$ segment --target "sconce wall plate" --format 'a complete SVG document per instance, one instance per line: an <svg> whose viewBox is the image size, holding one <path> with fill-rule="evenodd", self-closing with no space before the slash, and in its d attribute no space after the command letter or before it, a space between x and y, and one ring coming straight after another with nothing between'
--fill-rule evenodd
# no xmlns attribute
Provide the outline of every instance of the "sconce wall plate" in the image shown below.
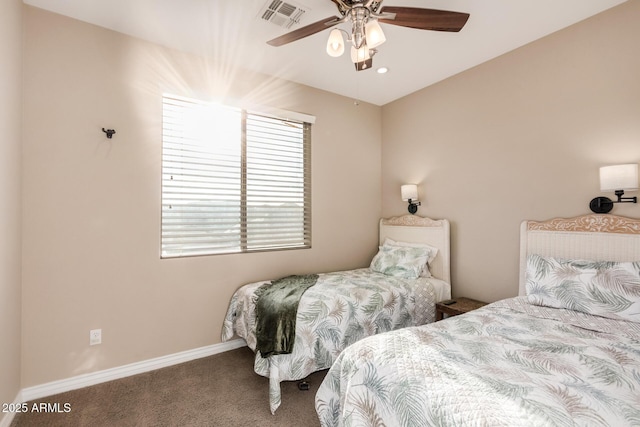
<svg viewBox="0 0 640 427"><path fill-rule="evenodd" d="M606 197L597 197L592 199L589 206L592 212L602 214L608 213L612 210L614 205L612 200Z"/></svg>

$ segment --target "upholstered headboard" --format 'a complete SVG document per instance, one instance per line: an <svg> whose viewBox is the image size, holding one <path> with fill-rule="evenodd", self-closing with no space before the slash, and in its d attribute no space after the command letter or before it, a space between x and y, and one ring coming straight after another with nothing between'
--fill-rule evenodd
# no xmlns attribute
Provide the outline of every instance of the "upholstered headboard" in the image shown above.
<svg viewBox="0 0 640 427"><path fill-rule="evenodd" d="M525 277L527 256L533 254L568 259L580 259L606 261L640 261L640 219L634 219L606 214L591 214L572 218L558 218L546 221L522 221L520 235L520 262L519 295L525 295L526 283Z"/></svg>
<svg viewBox="0 0 640 427"><path fill-rule="evenodd" d="M429 218L412 215L399 216L380 220L379 241L382 246L386 238L388 238L398 241L414 243L426 243L439 249L437 256L431 263L429 267L431 273L434 277L445 281L451 284L450 271L450 226L448 220L444 219L440 220L434 220Z"/></svg>

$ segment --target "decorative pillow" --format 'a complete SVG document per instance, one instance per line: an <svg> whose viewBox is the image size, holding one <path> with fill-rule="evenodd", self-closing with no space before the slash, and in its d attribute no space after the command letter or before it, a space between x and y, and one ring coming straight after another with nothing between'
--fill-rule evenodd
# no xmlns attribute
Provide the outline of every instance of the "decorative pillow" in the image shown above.
<svg viewBox="0 0 640 427"><path fill-rule="evenodd" d="M429 250L429 256L420 274L420 277L432 277L429 269L429 265L435 258L438 252L438 248L422 243L415 243L396 241L387 237L384 242L384 246L414 247L425 248Z"/></svg>
<svg viewBox="0 0 640 427"><path fill-rule="evenodd" d="M527 259L526 286L528 301L532 304L572 310L614 319L621 319L640 323L640 262L620 262L559 259L537 255L529 255Z"/></svg>
<svg viewBox="0 0 640 427"><path fill-rule="evenodd" d="M426 248L400 246L384 245L379 247L379 251L374 257L370 265L372 270L388 275L397 277L414 279L418 278L428 258L430 251Z"/></svg>

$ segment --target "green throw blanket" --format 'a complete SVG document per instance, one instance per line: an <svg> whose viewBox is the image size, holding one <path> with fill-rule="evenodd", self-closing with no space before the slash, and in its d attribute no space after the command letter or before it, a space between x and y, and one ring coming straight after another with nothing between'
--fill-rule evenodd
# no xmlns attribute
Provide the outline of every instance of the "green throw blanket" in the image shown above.
<svg viewBox="0 0 640 427"><path fill-rule="evenodd" d="M263 285L256 290L257 299L256 306L256 350L260 351L262 358L277 354L288 354L292 352L295 336L296 319L299 302L304 292L316 283L319 275L313 274L311 275L298 275L285 277Z"/></svg>

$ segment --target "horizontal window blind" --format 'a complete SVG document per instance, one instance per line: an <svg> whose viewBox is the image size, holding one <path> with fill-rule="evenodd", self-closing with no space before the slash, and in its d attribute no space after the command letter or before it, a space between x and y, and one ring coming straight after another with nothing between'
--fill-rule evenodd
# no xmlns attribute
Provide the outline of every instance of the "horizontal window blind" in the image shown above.
<svg viewBox="0 0 640 427"><path fill-rule="evenodd" d="M310 124L173 96L165 95L163 99L162 213L162 258L311 247L310 167Z"/></svg>

